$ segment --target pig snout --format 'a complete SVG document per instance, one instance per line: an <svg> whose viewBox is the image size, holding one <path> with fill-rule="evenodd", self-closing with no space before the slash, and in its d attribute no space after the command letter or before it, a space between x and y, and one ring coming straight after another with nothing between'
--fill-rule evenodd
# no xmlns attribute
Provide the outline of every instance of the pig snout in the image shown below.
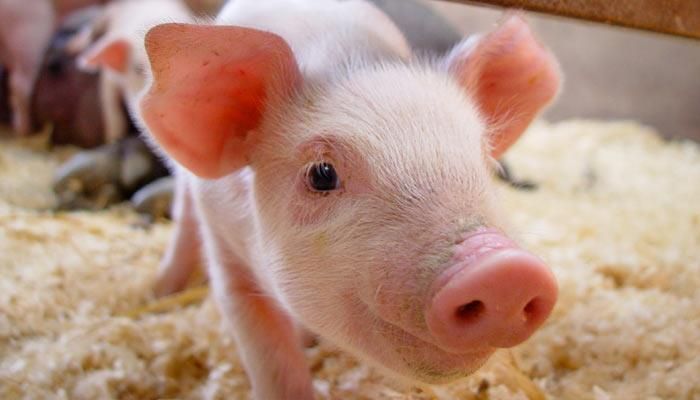
<svg viewBox="0 0 700 400"><path fill-rule="evenodd" d="M549 315L556 301L558 291L556 281L551 271L540 259L516 246L511 240L499 233L491 231L480 231L467 237L457 245L449 268L439 275L433 286L433 296L429 299L425 317L430 333L438 345L446 350L460 353L485 346L501 348L514 346L528 339Z"/></svg>

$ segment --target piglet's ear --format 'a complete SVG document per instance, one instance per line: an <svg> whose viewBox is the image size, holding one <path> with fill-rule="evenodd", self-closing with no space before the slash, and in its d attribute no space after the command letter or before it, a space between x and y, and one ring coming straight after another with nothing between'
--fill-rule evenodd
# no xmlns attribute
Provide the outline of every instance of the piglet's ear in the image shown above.
<svg viewBox="0 0 700 400"><path fill-rule="evenodd" d="M513 144L535 118L557 95L560 83L559 67L553 56L537 42L525 21L517 15L511 15L501 26L489 34L479 38L471 38L456 47L447 59L448 67L462 85L473 97L487 124L493 157L497 158Z"/></svg>
<svg viewBox="0 0 700 400"><path fill-rule="evenodd" d="M94 70L102 68L110 69L115 72L122 74L126 72L131 48L129 44L125 39L117 38L102 39L86 50L78 59L78 63L79 67L85 70Z"/></svg>
<svg viewBox="0 0 700 400"><path fill-rule="evenodd" d="M162 148L180 164L202 178L219 178L246 165L258 135L256 131L273 94L286 95L299 83L300 73L291 49L282 38L272 33L240 27L226 26L208 26L185 24L164 24L152 28L147 34L145 43L153 74L152 85L141 101L141 115L149 131Z"/></svg>

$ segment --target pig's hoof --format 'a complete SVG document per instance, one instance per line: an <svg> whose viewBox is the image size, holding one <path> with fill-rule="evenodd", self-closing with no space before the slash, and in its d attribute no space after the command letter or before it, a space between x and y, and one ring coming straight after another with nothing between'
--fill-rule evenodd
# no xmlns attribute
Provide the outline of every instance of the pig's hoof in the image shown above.
<svg viewBox="0 0 700 400"><path fill-rule="evenodd" d="M161 298L183 291L188 285L189 279L188 281L189 276L173 272L175 271L180 271L184 269L177 266L169 265L161 265L160 269L155 282L152 288L154 294L156 298Z"/></svg>
<svg viewBox="0 0 700 400"><path fill-rule="evenodd" d="M174 261L166 261L166 258L162 261L155 283L152 288L154 295L158 298L168 296L182 291L188 288L206 286L207 280L207 276L198 265L178 264L186 261L181 258Z"/></svg>
<svg viewBox="0 0 700 400"><path fill-rule="evenodd" d="M167 275L159 275L153 287L153 293L156 298L160 298L168 296L183 290L185 286L185 283L176 282Z"/></svg>
<svg viewBox="0 0 700 400"><path fill-rule="evenodd" d="M169 213L172 201L174 188L174 177L163 177L143 187L132 196L131 203L137 212L150 215L154 218L161 218L169 216Z"/></svg>

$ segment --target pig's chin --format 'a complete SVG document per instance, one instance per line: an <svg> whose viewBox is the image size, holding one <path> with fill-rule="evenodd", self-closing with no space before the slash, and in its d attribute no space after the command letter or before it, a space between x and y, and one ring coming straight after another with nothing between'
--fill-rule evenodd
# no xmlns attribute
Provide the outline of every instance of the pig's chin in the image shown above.
<svg viewBox="0 0 700 400"><path fill-rule="evenodd" d="M449 352L373 315L365 306L362 314L368 317L366 322L355 321L348 343L352 343L351 347L355 352L400 378L431 384L443 384L469 375L474 372L486 362L495 349L489 346L472 350L462 353Z"/></svg>

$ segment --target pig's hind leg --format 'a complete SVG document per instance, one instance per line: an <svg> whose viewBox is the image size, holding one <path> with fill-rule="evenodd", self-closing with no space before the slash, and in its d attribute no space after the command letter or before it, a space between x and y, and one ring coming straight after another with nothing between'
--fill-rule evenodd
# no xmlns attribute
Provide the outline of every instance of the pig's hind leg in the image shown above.
<svg viewBox="0 0 700 400"><path fill-rule="evenodd" d="M201 241L199 235L198 219L195 212L193 201L192 189L185 178L176 171L174 174L175 178L175 190L171 214L175 225L174 230L165 252L154 288L155 295L159 297L171 294L184 289L194 270L201 261Z"/></svg>
<svg viewBox="0 0 700 400"><path fill-rule="evenodd" d="M314 399L311 376L300 342L299 332L290 316L286 313L274 298L264 292L249 269L235 259L234 255L224 253L223 248L212 234L205 234L204 241L208 258L209 277L213 295L224 317L225 327L233 331L239 354L250 380L255 399L276 400L290 399L299 400Z"/></svg>

